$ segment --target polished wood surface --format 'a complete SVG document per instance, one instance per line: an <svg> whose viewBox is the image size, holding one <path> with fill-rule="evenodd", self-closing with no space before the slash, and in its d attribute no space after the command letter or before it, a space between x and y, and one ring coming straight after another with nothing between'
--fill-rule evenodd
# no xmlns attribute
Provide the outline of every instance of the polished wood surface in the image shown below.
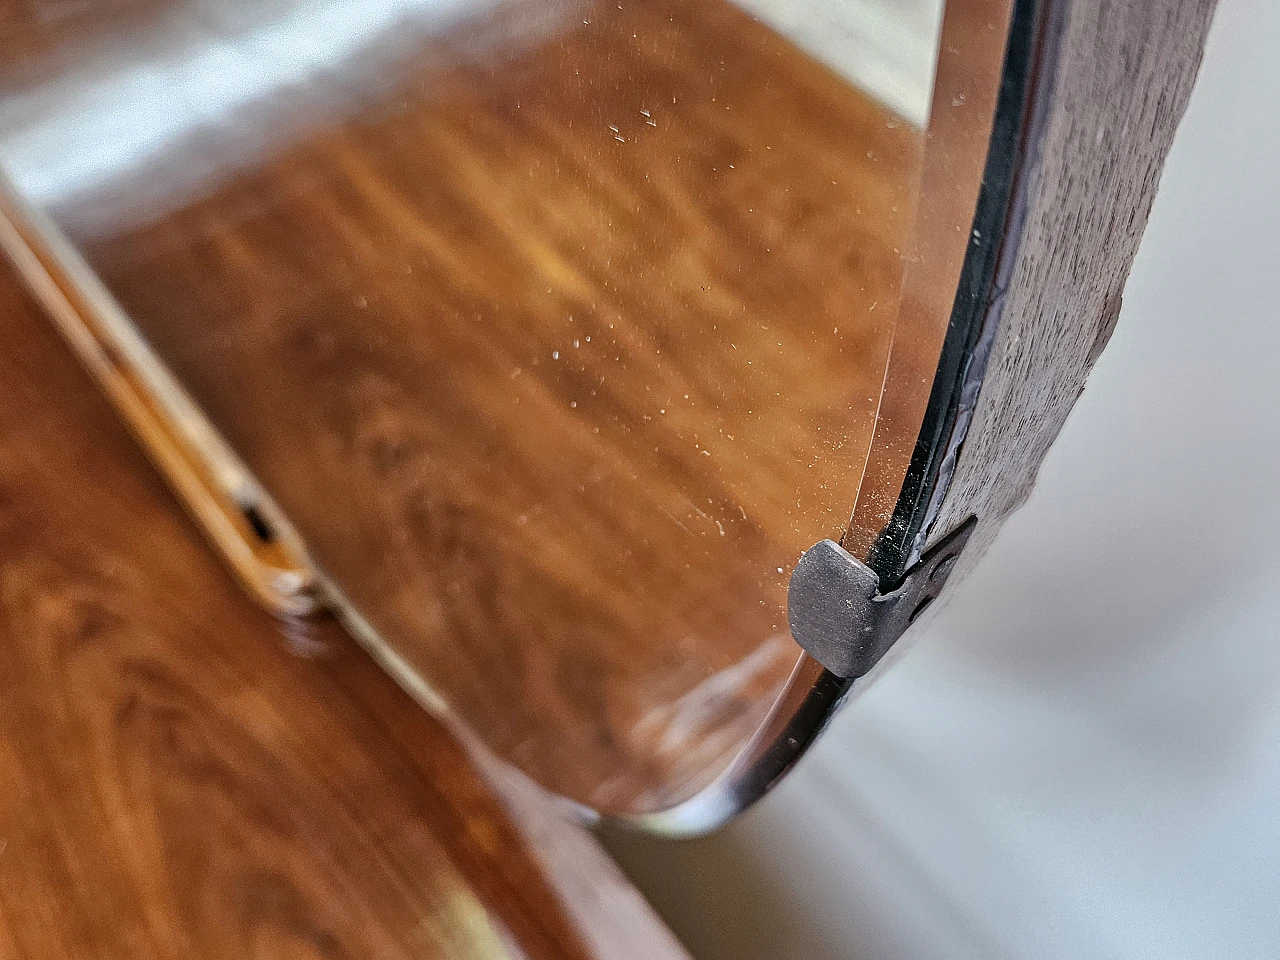
<svg viewBox="0 0 1280 960"><path fill-rule="evenodd" d="M603 917L615 909L604 892L576 913L565 886L604 888L578 842L576 861L549 880L539 853L457 744L331 623L277 623L255 607L219 565L92 384L5 268L0 274L0 807L0 955L9 960L112 957L147 958L582 958L607 955L588 947L573 915ZM656 924L626 932L631 948L608 957L678 957Z"/></svg>
<svg viewBox="0 0 1280 960"><path fill-rule="evenodd" d="M51 209L138 325L297 526L316 560L392 649L497 751L552 788L601 810L629 813L666 808L704 787L753 732L796 659L783 607L790 566L805 547L846 527L866 462L892 335L921 135L748 16L721 0L639 3L495 4L486 16L407 36L386 63L367 56L344 88L332 77L305 103L294 90L219 128L204 128L102 184L51 201Z"/></svg>

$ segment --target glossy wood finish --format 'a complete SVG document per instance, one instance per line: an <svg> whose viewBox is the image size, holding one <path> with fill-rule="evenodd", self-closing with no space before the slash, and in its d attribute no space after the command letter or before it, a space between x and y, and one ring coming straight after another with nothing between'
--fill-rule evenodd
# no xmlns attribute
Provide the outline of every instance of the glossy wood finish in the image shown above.
<svg viewBox="0 0 1280 960"><path fill-rule="evenodd" d="M579 839L574 864L558 864L553 884L536 849L456 743L331 623L279 623L256 609L218 564L87 377L5 268L0 274L0 810L0 955L9 960L77 958L426 958L480 960L502 957L581 958L600 956L570 914L603 919L616 909L612 900ZM628 927L611 957L681 956L656 923ZM595 893L585 908L565 900L567 887ZM567 829L542 825L543 836Z"/></svg>
<svg viewBox="0 0 1280 960"><path fill-rule="evenodd" d="M145 334L290 516L318 561L389 646L497 751L560 792L603 810L630 813L666 808L701 789L753 732L797 658L784 615L786 575L802 549L845 528L863 473L889 350L919 162L920 134L738 10L719 0L504 5L480 19L405 37L398 56L365 62L349 87L262 106L268 121L208 130L91 192L64 197L53 211Z"/></svg>

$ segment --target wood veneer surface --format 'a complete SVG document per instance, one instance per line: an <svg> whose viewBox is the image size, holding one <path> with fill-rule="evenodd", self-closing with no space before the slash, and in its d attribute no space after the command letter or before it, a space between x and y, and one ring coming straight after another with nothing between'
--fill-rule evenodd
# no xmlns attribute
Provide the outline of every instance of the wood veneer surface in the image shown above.
<svg viewBox="0 0 1280 960"><path fill-rule="evenodd" d="M0 275L0 799L0 953L6 960L115 957L128 958L365 957L454 960L508 957L585 958L590 955L519 831L456 743L332 624L278 624L244 597L182 514L107 405L5 268Z"/></svg>
<svg viewBox="0 0 1280 960"><path fill-rule="evenodd" d="M485 16L401 38L302 95L295 90L191 136L131 171L53 204L54 213L155 347L295 522L317 559L381 635L494 749L552 788L606 812L666 808L705 785L751 734L796 660L785 617L785 582L800 551L846 526L865 465L890 346L920 153L920 134L736 8L717 0L495 5Z"/></svg>

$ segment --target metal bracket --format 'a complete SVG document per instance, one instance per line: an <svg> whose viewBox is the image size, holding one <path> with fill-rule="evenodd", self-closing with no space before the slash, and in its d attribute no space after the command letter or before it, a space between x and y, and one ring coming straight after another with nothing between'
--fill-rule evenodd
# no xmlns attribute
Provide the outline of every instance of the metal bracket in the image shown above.
<svg viewBox="0 0 1280 960"><path fill-rule="evenodd" d="M832 673L844 678L857 678L867 673L941 591L977 522L973 516L943 538L907 570L902 580L883 593L878 576L872 569L831 540L823 540L802 555L790 579L788 595L788 619L796 642Z"/></svg>

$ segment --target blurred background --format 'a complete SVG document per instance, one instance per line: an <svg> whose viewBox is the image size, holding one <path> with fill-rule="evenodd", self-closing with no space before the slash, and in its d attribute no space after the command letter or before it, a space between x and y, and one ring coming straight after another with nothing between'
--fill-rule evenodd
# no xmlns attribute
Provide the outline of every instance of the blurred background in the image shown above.
<svg viewBox="0 0 1280 960"><path fill-rule="evenodd" d="M671 842L627 835L610 838L611 848L699 960L770 958L1269 958L1280 955L1280 524L1280 183L1275 167L1280 141L1280 5L1271 0L1221 0L1201 76L1169 160L1114 337L1040 475L1038 487L971 578L954 589L903 660L845 710L816 750L777 792L726 830L699 841Z"/></svg>

